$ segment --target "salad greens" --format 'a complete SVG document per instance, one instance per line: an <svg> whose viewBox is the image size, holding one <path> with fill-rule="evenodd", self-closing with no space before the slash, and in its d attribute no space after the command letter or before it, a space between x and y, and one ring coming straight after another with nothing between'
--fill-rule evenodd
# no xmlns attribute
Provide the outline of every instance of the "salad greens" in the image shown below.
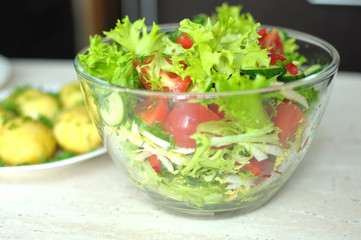
<svg viewBox="0 0 361 240"><path fill-rule="evenodd" d="M277 170L287 157L300 151L305 140L304 132L308 125L307 117L303 114L318 97L318 91L312 88L295 90L287 89L275 92L231 94L215 98L190 98L183 101L164 96L142 97L124 93L112 98L114 109L98 107L104 123L115 123L104 127L104 134L108 136L108 152L115 157L122 154L132 180L147 191L155 192L166 198L189 203L198 208L208 205L236 201L240 203L255 200L260 192L272 178L278 178L283 174ZM160 92L204 93L229 92L280 86L305 76L302 65L308 60L299 53L295 38L290 38L283 30L263 28L249 13L241 13L242 7L224 4L216 8L216 13L210 16L200 14L192 19L184 19L173 32L163 32L155 22L149 32L143 18L131 23L128 17L118 21L114 29L104 32L105 39L98 35L90 37L90 47L85 53L79 55L79 60L89 74L108 82L126 88L134 88ZM307 70L308 75L321 70L318 66ZM118 115L122 116L118 119L107 119ZM111 114L111 111L118 111L123 114Z"/></svg>

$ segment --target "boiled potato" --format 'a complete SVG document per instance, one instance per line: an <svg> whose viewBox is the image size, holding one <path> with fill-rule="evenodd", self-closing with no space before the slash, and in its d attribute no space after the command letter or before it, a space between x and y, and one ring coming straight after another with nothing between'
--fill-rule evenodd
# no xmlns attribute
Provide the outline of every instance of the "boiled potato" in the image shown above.
<svg viewBox="0 0 361 240"><path fill-rule="evenodd" d="M0 129L2 128L6 121L15 116L16 115L12 112L5 109L1 107L0 108Z"/></svg>
<svg viewBox="0 0 361 240"><path fill-rule="evenodd" d="M54 135L59 145L64 149L75 153L80 154L88 152L97 148L101 145L102 141L100 136L95 126L91 120L86 109L85 105L81 105L65 109L57 116L53 129Z"/></svg>
<svg viewBox="0 0 361 240"><path fill-rule="evenodd" d="M40 115L41 116L45 117L50 120L54 120L55 117L60 110L60 104L56 96L46 93L40 90L29 88L25 88L19 91L18 91L8 99L4 101L13 101L14 107L17 112L22 116L28 116L34 119L39 119Z"/></svg>
<svg viewBox="0 0 361 240"><path fill-rule="evenodd" d="M63 86L61 90L59 91L59 95L60 103L62 104L63 108L68 108L82 104L84 104L83 96L79 83L75 82L76 83L69 83Z"/></svg>
<svg viewBox="0 0 361 240"><path fill-rule="evenodd" d="M29 118L17 117L6 122L6 124L0 130L0 156L5 165L10 165L10 166L22 164L34 164L40 162L45 159L50 157L54 154L56 147L56 142L51 129L40 121Z"/></svg>

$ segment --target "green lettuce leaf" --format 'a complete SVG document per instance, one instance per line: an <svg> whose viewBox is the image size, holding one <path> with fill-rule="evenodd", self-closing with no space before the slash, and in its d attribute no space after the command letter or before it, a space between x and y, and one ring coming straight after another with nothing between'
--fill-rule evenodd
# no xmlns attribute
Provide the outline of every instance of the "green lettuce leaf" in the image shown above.
<svg viewBox="0 0 361 240"><path fill-rule="evenodd" d="M219 106L220 111L224 110L229 115L233 118L237 118L239 122L243 123L245 127L251 128L255 128L255 129L264 127L270 124L270 119L264 107L261 94L257 93L248 93L250 94L232 95L214 100ZM235 74L229 77L222 75L214 74L215 83L215 87L219 92L226 91L232 91L261 88L270 86L270 83L276 81L275 77L271 78L267 78L261 75L256 75L256 79L251 79L250 76L246 75Z"/></svg>
<svg viewBox="0 0 361 240"><path fill-rule="evenodd" d="M151 55L156 52L161 52L164 50L165 46L162 38L165 33L158 33L161 28L156 24L154 22L151 30L148 34L147 26L144 24L145 19L140 19L131 24L128 15L122 21L118 20L115 28L107 32L105 30L104 35L108 38L113 40L126 50L138 56L147 56Z"/></svg>
<svg viewBox="0 0 361 240"><path fill-rule="evenodd" d="M117 45L102 41L102 36L96 35L90 38L90 45L88 50L86 54L80 54L79 57L80 61L86 68L86 70L89 74L119 86L133 88L138 88L140 85L139 77L135 73L134 68L134 64L130 55L125 53L120 49L119 50Z"/></svg>
<svg viewBox="0 0 361 240"><path fill-rule="evenodd" d="M242 5L237 5L231 6L224 2L221 6L217 7L216 8L216 12L217 18L220 22L224 23L228 21L231 17L235 22L232 26L230 30L230 33L235 34L243 34L247 32L254 26L255 22L255 21L252 15L248 13L242 14L241 13L242 9Z"/></svg>

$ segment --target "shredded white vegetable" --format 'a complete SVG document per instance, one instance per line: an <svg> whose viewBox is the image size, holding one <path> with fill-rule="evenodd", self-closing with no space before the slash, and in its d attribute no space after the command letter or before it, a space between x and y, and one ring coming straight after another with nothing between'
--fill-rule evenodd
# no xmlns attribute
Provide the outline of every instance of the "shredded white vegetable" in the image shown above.
<svg viewBox="0 0 361 240"><path fill-rule="evenodd" d="M164 166L166 167L168 171L173 172L171 173L176 174L176 171L175 173L174 168L172 164L167 158L162 155L157 155L157 157L161 162L163 165ZM177 171L178 173L178 170Z"/></svg>
<svg viewBox="0 0 361 240"><path fill-rule="evenodd" d="M164 140L159 138L148 132L144 130L140 129L140 133L154 143L159 146L165 149L169 148L170 147L170 143ZM191 154L195 152L195 149L193 148L174 148L176 149L171 149L170 151L181 154L188 155L186 154Z"/></svg>
<svg viewBox="0 0 361 240"><path fill-rule="evenodd" d="M236 189L237 188L241 186L245 186L248 187L252 184L249 182L245 182L239 175L235 174L231 175L229 175L225 176L225 180L230 184L225 188L228 190Z"/></svg>
<svg viewBox="0 0 361 240"><path fill-rule="evenodd" d="M260 149L264 152L277 156L283 156L284 151L283 150L280 146L275 145L271 144L262 144L254 143L253 145Z"/></svg>
<svg viewBox="0 0 361 240"><path fill-rule="evenodd" d="M267 159L268 157L265 153L253 144L243 143L239 143L239 144L244 146L247 150L249 152L259 161L261 161Z"/></svg>
<svg viewBox="0 0 361 240"><path fill-rule="evenodd" d="M301 104L306 108L308 108L308 103L305 97L301 95L292 89L283 88L280 92L283 95L288 99L293 100Z"/></svg>
<svg viewBox="0 0 361 240"><path fill-rule="evenodd" d="M145 137L152 141L154 143L161 147L166 148L168 148L170 146L169 142L163 140L157 137L142 129L140 129L140 133Z"/></svg>

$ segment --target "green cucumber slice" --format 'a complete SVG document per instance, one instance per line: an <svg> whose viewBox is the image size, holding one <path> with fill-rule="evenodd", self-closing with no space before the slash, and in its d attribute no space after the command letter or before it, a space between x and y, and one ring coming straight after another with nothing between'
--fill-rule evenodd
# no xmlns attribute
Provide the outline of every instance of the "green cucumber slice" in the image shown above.
<svg viewBox="0 0 361 240"><path fill-rule="evenodd" d="M297 74L295 75L293 75L287 71L287 72L279 77L279 80L283 82L291 82L302 78L306 76L305 75L304 72L300 69L299 69Z"/></svg>
<svg viewBox="0 0 361 240"><path fill-rule="evenodd" d="M308 76L316 73L321 71L323 68L321 64L316 64L312 65L306 69L304 71L305 76Z"/></svg>
<svg viewBox="0 0 361 240"><path fill-rule="evenodd" d="M124 121L126 113L125 112L125 105L123 99L118 92L112 92L109 94L104 96L104 97L101 101L101 106L99 112L101 117L106 124L110 126L115 126L120 124Z"/></svg>
<svg viewBox="0 0 361 240"><path fill-rule="evenodd" d="M245 69L241 70L241 73L248 75L252 76L250 77L254 77L258 74L262 75L268 78L271 77L282 74L284 74L286 71L285 67L281 66L272 66L268 68L261 68Z"/></svg>

